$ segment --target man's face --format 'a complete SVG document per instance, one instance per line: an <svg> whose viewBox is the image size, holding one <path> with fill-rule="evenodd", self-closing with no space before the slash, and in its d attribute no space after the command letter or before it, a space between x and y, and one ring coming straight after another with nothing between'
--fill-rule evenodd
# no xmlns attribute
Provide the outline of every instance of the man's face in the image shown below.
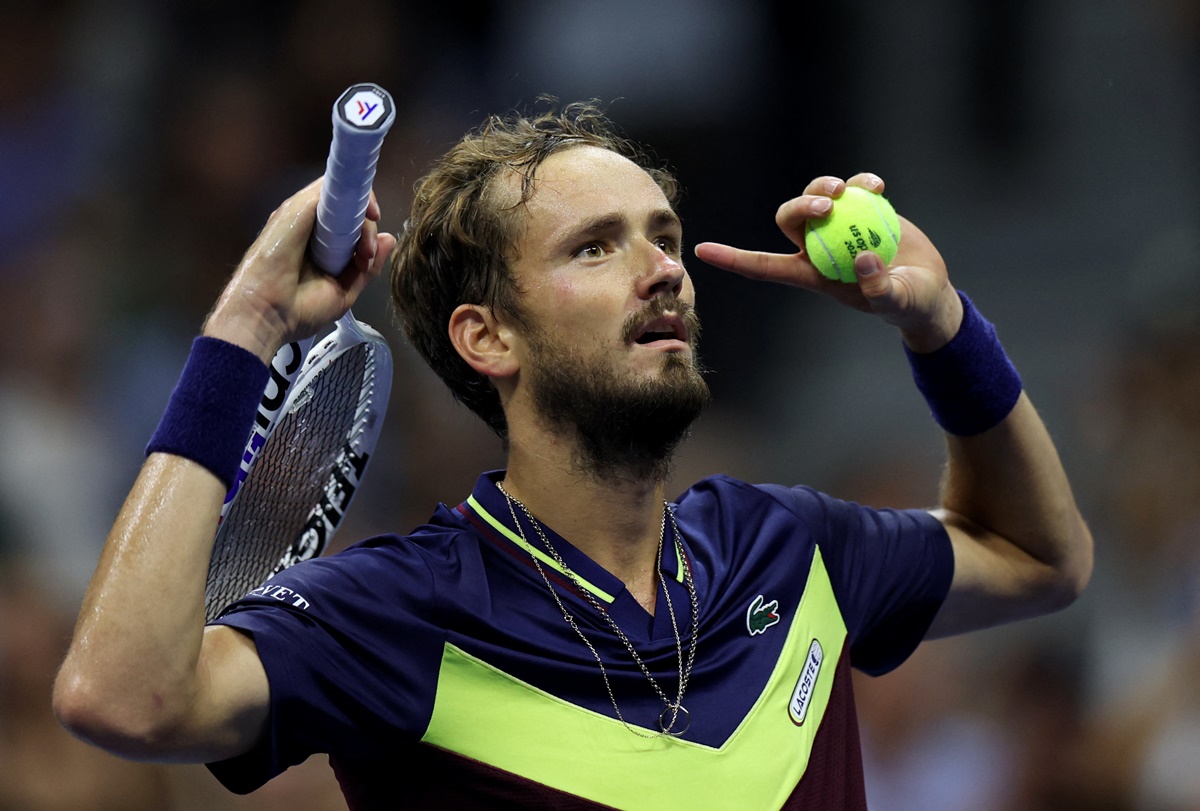
<svg viewBox="0 0 1200 811"><path fill-rule="evenodd" d="M513 268L529 330L524 333L522 366L539 413L553 425L578 429L584 466L600 474L621 470L662 475L672 452L709 397L695 350L700 325L693 309L694 289L681 261L681 224L656 182L632 162L607 150L581 145L551 155L538 169L534 192L527 204Z"/></svg>

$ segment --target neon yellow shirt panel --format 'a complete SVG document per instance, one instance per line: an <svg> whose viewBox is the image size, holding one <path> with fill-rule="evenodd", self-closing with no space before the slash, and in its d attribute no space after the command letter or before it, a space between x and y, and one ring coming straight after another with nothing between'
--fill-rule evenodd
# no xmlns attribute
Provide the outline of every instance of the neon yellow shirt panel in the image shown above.
<svg viewBox="0 0 1200 811"><path fill-rule="evenodd" d="M633 734L620 721L570 703L511 676L452 645L445 645L432 717L423 741L559 790L623 809L727 809L775 811L783 805L805 772L813 744L830 697L836 666L846 639L846 630L818 547L815 551L805 590L775 667L753 708L724 743L716 748L664 736L646 739Z"/></svg>

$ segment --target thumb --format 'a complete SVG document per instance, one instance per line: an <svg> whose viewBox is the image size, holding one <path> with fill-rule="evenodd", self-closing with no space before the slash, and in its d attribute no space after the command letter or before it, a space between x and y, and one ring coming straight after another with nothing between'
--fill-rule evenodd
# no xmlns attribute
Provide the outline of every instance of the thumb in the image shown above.
<svg viewBox="0 0 1200 811"><path fill-rule="evenodd" d="M854 270L862 294L872 305L872 309L878 309L878 304L889 297L891 290L891 282L881 257L871 251L864 251L855 256L854 263Z"/></svg>

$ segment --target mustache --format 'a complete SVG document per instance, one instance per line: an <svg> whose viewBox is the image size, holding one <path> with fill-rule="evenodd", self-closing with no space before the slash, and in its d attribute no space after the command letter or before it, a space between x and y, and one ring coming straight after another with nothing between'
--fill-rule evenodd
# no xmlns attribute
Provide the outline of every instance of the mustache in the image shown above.
<svg viewBox="0 0 1200 811"><path fill-rule="evenodd" d="M669 293L664 293L655 297L642 309L628 317L623 326L622 333L623 340L627 343L632 343L636 338L643 325L648 322L664 316L668 313L675 313L686 326L689 344L695 346L702 329L700 318L694 306Z"/></svg>

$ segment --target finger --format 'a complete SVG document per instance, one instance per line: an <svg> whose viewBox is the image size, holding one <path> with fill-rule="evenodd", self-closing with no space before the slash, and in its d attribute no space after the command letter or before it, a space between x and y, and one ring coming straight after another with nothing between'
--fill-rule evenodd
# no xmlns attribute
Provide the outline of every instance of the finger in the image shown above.
<svg viewBox="0 0 1200 811"><path fill-rule="evenodd" d="M378 223L372 219L365 219L362 226L360 237L355 245L354 252L351 259L351 264L360 272L367 272L376 256L378 251L377 239L378 235Z"/></svg>
<svg viewBox="0 0 1200 811"><path fill-rule="evenodd" d="M841 197L848 185L858 186L874 193L883 193L884 183L880 177L872 173L858 173L845 182L829 175L814 180L806 187L805 194L786 202L776 211L776 224L800 249L804 247L805 226L809 220L826 218L836 205L836 200Z"/></svg>
<svg viewBox="0 0 1200 811"><path fill-rule="evenodd" d="M784 202L776 212L776 224L785 235L798 247L803 249L805 241L805 226L809 220L827 218L835 204L834 200L825 196L807 194Z"/></svg>
<svg viewBox="0 0 1200 811"><path fill-rule="evenodd" d="M828 216L832 208L832 201L843 194L846 186L846 181L833 176L821 176L810 181L803 194L782 204L776 212L776 224L798 248L804 249L804 225L811 219L819 219Z"/></svg>
<svg viewBox="0 0 1200 811"><path fill-rule="evenodd" d="M873 193L882 194L885 189L885 184L882 178L875 174L868 172L855 174L847 180L847 185L857 186Z"/></svg>
<svg viewBox="0 0 1200 811"><path fill-rule="evenodd" d="M299 190L286 200L272 213L271 217L283 213L311 207L315 221L315 208L324 179L323 176L315 179Z"/></svg>
<svg viewBox="0 0 1200 811"><path fill-rule="evenodd" d="M887 298L891 292L891 281L881 258L873 252L865 251L858 254L854 259L854 270L861 292L866 299L874 304Z"/></svg>
<svg viewBox="0 0 1200 811"><path fill-rule="evenodd" d="M812 180L806 187L803 192L804 195L812 195L830 197L839 197L844 190L845 186L845 182L840 178L832 176L822 176Z"/></svg>
<svg viewBox="0 0 1200 811"><path fill-rule="evenodd" d="M381 209L374 191L372 189L369 194L369 200L365 215L367 220L378 221L381 216Z"/></svg>
<svg viewBox="0 0 1200 811"><path fill-rule="evenodd" d="M855 257L854 267L859 289L870 312L877 314L890 323L896 323L897 318L912 310L918 299L918 292L914 285L920 286L922 273L920 269L907 266L886 267L879 256L870 251L861 253Z"/></svg>
<svg viewBox="0 0 1200 811"><path fill-rule="evenodd" d="M349 286L347 290L348 302L351 306L370 282L379 276L387 263L390 255L396 244L395 236L388 233L382 233L377 236L375 254L367 266L361 268L356 265L353 269L347 272L344 276L349 276Z"/></svg>
<svg viewBox="0 0 1200 811"><path fill-rule="evenodd" d="M801 286L812 283L819 274L802 254L782 254L745 250L722 244L709 242L696 245L694 250L697 257L708 264L752 279Z"/></svg>
<svg viewBox="0 0 1200 811"><path fill-rule="evenodd" d="M370 273L371 277L376 277L380 275L384 267L388 265L392 253L397 243L396 235L389 233L381 233L378 237L376 254L371 266Z"/></svg>
<svg viewBox="0 0 1200 811"><path fill-rule="evenodd" d="M303 256L307 248L308 240L316 221L316 206L319 190L319 180L287 198L272 214L245 255L239 267L247 270L259 261L267 260L296 266Z"/></svg>

